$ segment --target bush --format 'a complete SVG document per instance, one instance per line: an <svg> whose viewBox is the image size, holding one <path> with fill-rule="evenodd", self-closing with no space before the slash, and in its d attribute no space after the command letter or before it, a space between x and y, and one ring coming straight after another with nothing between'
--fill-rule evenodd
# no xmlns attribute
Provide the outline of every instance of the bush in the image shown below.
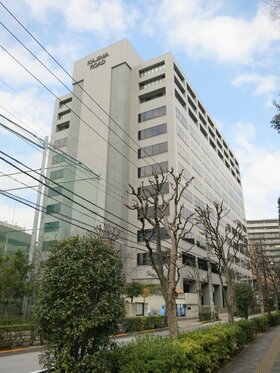
<svg viewBox="0 0 280 373"><path fill-rule="evenodd" d="M277 312L274 312L268 315L267 316L269 326L275 326L280 324L280 311L275 311Z"/></svg>
<svg viewBox="0 0 280 373"><path fill-rule="evenodd" d="M115 351L110 353L110 359L113 373L139 373L162 372L160 373L179 372L198 373L215 372L224 363L251 341L256 333L266 330L268 325L280 323L280 311L264 317L258 317L248 321L244 320L231 324L221 324L211 326L181 335L177 340L172 340L164 338L149 337L138 339L134 342L120 347Z"/></svg>
<svg viewBox="0 0 280 373"><path fill-rule="evenodd" d="M255 302L254 293L250 284L246 283L236 283L235 286L234 290L235 296L235 304L238 311L239 315L247 320L249 315L249 310L254 306Z"/></svg>
<svg viewBox="0 0 280 373"><path fill-rule="evenodd" d="M40 358L45 368L63 372L110 372L104 352L110 345L110 336L116 334L124 315L124 307L121 292L123 281L122 266L120 256L110 244L104 240L90 236L81 237L77 236L59 242L51 248L49 257L45 262L38 292L36 313L40 336L46 341L46 348Z"/></svg>
<svg viewBox="0 0 280 373"><path fill-rule="evenodd" d="M24 324L20 325L12 325L0 326L0 349L9 349L25 345L33 345L36 336L35 327L30 324Z"/></svg>
<svg viewBox="0 0 280 373"><path fill-rule="evenodd" d="M120 331L125 332L134 332L146 330L162 328L167 326L166 316L149 316L147 317L133 317L125 318L121 326L120 327Z"/></svg>
<svg viewBox="0 0 280 373"><path fill-rule="evenodd" d="M147 373L151 372L156 373L170 372L174 373L178 372L191 372L190 368L191 366L185 357L183 348L175 341L166 338L154 337L144 337L119 348L110 354L111 362L113 366L112 372L125 373Z"/></svg>
<svg viewBox="0 0 280 373"><path fill-rule="evenodd" d="M268 328L269 327L268 318L265 316L260 316L258 317L254 317L251 321L253 322L255 331L257 333L265 332Z"/></svg>
<svg viewBox="0 0 280 373"><path fill-rule="evenodd" d="M206 321L211 320L211 310L210 306L201 306L199 310L199 320L202 321ZM215 320L218 320L219 318L219 311L218 307L215 307Z"/></svg>

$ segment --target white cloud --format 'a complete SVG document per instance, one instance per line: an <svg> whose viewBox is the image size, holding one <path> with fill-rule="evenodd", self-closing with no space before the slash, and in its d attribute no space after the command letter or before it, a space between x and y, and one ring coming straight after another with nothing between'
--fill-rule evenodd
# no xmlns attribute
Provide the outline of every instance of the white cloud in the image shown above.
<svg viewBox="0 0 280 373"><path fill-rule="evenodd" d="M26 5L27 5L35 17L39 17L40 21L45 21L50 12L54 12L59 13L62 22L65 21L68 28L83 31L91 31L96 32L103 37L118 36L123 35L138 17L139 13L132 5L129 6L125 1L119 0L82 0L78 1L74 0L61 1L51 0L25 0Z"/></svg>
<svg viewBox="0 0 280 373"><path fill-rule="evenodd" d="M278 173L280 161L280 150L271 148L265 145L259 146L253 144L254 138L256 134L256 128L251 124L238 123L235 127L234 135L235 150L240 161L242 175L242 180L245 204L246 219L277 218L277 201L280 191L280 173Z"/></svg>
<svg viewBox="0 0 280 373"><path fill-rule="evenodd" d="M42 137L49 135L53 110L53 106L54 100L50 100L48 96L47 98L36 88L30 88L17 92L5 90L0 90L0 113L23 126L27 129ZM2 117L0 121L4 121Z"/></svg>
<svg viewBox="0 0 280 373"><path fill-rule="evenodd" d="M233 80L233 85L238 87L243 85L246 84L252 84L255 86L254 90L254 94L259 95L260 95L278 91L278 77L271 75L262 76L262 75L255 73L246 73L248 74L244 74L240 75Z"/></svg>
<svg viewBox="0 0 280 373"><path fill-rule="evenodd" d="M202 0L178 0L170 5L170 1L164 0L162 2L155 4L154 14L151 15L150 22L153 26L156 33L159 28L165 30L170 45L184 50L193 57L210 57L222 63L248 64L253 62L256 57L264 56L273 43L280 40L280 30L269 18L261 6L254 17L250 19L235 17L222 14L223 10L224 2L220 1L207 2Z"/></svg>

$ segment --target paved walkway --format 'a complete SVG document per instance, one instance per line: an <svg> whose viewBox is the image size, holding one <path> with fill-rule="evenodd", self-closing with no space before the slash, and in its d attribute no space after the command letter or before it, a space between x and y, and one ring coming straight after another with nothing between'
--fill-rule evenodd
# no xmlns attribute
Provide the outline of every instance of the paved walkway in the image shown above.
<svg viewBox="0 0 280 373"><path fill-rule="evenodd" d="M256 339L252 342L241 352L236 356L223 368L218 373L247 373L251 372L260 373L280 373L280 326L272 328L268 331L256 337Z"/></svg>

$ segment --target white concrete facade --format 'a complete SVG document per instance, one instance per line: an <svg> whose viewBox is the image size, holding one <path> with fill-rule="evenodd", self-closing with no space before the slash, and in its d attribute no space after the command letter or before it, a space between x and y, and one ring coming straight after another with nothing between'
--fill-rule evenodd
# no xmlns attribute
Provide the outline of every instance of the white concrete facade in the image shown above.
<svg viewBox="0 0 280 373"><path fill-rule="evenodd" d="M55 167L48 171L48 176L60 185L67 185L66 194L88 207L89 211L77 212L82 209L63 197L58 192L56 202L49 198L45 199L45 206L60 203L60 212L71 217L65 219L87 228L103 222L104 217L107 223L122 227L121 244L127 281L152 283L156 280L149 275L150 267L147 263L142 251L143 245L137 241L137 229L139 225L135 211L129 211L125 205L129 200L126 192L129 183L137 187L143 182L148 185L148 175L159 165L164 168L174 168L176 173L184 169L184 175L187 180L194 175L194 181L183 201L186 215L196 207L223 200L230 211L228 223L238 220L242 223L245 231L245 217L239 167L238 161L186 76L170 53L144 62L127 40L123 40L77 61L74 65L73 93L63 97L56 102L51 140L61 150L79 162L61 160L56 163L50 160L48 167ZM60 221L51 215L44 215L41 225L44 234L42 238L44 251L54 240L82 231L79 227ZM190 242L184 241L180 250L188 250L192 242L196 244L191 253L199 262L204 292L204 303L208 304L207 273L204 267L206 262L206 243L200 231L197 227L189 237ZM248 260L241 251L237 255L236 271L243 276L252 277L248 269ZM213 272L214 296L216 304L223 306L219 276ZM182 270L179 287L184 288L186 292L195 293L194 285L183 279L188 277L189 266ZM55 189L59 185L50 183ZM215 258L211 256L211 261L215 263ZM88 201L80 200L79 195Z"/></svg>

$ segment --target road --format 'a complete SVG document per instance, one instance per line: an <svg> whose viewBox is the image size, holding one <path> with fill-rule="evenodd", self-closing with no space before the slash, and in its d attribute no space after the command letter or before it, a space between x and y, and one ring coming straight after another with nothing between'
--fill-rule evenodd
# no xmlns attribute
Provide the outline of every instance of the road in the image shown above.
<svg viewBox="0 0 280 373"><path fill-rule="evenodd" d="M4 353L0 353L0 373L27 373L34 372L40 369L39 361L39 357L40 351L36 350L30 349L24 349L16 353L12 353L8 354ZM180 319L178 322L180 332L191 331L208 325L210 324L202 324L196 320L192 320ZM120 344L125 343L132 341L136 337L133 335L129 335L127 336L120 337L113 339ZM161 330L151 333L154 335L164 336L168 336L168 330Z"/></svg>

